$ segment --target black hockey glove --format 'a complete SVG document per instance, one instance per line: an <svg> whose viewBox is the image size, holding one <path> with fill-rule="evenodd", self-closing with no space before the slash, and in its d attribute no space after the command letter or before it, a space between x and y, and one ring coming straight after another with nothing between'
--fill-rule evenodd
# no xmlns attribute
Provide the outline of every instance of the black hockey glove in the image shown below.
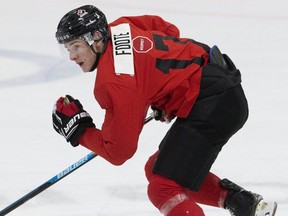
<svg viewBox="0 0 288 216"><path fill-rule="evenodd" d="M170 123L171 121L171 119L169 119L166 112L164 111L166 110L161 110L153 106L151 106L151 108L153 111L153 118L157 121L165 122L166 123Z"/></svg>
<svg viewBox="0 0 288 216"><path fill-rule="evenodd" d="M163 111L153 106L151 106L151 108L153 112L153 118L157 121L161 120L162 114Z"/></svg>
<svg viewBox="0 0 288 216"><path fill-rule="evenodd" d="M96 127L92 119L88 113L84 110L82 104L69 95L67 94L65 98L61 97L59 98L54 106L53 112L52 114L53 126L57 133L61 134L65 138L67 142L70 142L73 147L79 146L79 141L78 141L80 137L84 132L86 128Z"/></svg>

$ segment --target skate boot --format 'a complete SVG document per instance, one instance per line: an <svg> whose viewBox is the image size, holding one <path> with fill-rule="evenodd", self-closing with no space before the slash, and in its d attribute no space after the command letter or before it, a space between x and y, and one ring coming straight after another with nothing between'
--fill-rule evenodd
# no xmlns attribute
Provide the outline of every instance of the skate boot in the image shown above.
<svg viewBox="0 0 288 216"><path fill-rule="evenodd" d="M221 186L229 190L229 192L225 201L224 206L225 209L229 210L232 216L274 216L277 208L277 203L275 202L268 202L264 201L262 196L258 194L247 191L239 186L235 184L227 179L223 179L221 182Z"/></svg>

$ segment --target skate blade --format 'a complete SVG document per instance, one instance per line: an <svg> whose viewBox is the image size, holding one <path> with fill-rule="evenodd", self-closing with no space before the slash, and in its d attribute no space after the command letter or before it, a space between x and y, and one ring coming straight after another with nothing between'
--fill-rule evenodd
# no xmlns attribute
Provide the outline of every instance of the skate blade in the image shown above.
<svg viewBox="0 0 288 216"><path fill-rule="evenodd" d="M255 216L274 216L276 212L277 208L277 203L275 202L267 202L263 200L261 200L258 204L258 205L255 212Z"/></svg>

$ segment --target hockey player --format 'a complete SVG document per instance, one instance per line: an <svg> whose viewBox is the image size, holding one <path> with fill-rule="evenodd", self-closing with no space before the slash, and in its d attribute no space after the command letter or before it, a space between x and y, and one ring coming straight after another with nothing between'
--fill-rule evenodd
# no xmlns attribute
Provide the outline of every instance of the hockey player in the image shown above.
<svg viewBox="0 0 288 216"><path fill-rule="evenodd" d="M212 47L188 38L181 38L177 27L157 16L148 16L122 17L108 25L104 14L96 7L89 5L85 5L68 12L60 21L57 29L56 36L58 43L68 52L70 59L80 66L83 72L89 72L97 69L94 91L95 98L106 112L104 122L101 129L95 127L91 117L83 108L80 102L69 95L59 98L52 113L54 129L75 147L81 145L93 151L114 165L120 165L133 156L137 148L137 144L144 122L147 111L150 106L158 113L155 120L166 121L176 120L160 144L158 150L149 159L145 167L146 176L148 180L148 197L155 207L166 216L205 216L203 209L197 204L203 204L228 209L233 216L273 216L276 210L277 202L267 202L260 195L246 190L227 179L221 179L211 172L210 169L222 148L233 134L237 132L246 122L248 115L248 108L246 99L241 86L241 76L239 71L228 56L221 53L217 46Z"/></svg>

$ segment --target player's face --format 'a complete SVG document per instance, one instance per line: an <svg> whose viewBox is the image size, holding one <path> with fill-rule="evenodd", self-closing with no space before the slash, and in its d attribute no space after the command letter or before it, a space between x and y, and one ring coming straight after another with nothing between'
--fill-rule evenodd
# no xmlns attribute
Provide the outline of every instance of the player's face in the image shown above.
<svg viewBox="0 0 288 216"><path fill-rule="evenodd" d="M89 72L91 69L96 59L96 55L89 46L88 43L81 39L77 39L75 40L74 40L65 44L65 47L69 53L69 57L71 61L73 61L80 66L83 72Z"/></svg>

